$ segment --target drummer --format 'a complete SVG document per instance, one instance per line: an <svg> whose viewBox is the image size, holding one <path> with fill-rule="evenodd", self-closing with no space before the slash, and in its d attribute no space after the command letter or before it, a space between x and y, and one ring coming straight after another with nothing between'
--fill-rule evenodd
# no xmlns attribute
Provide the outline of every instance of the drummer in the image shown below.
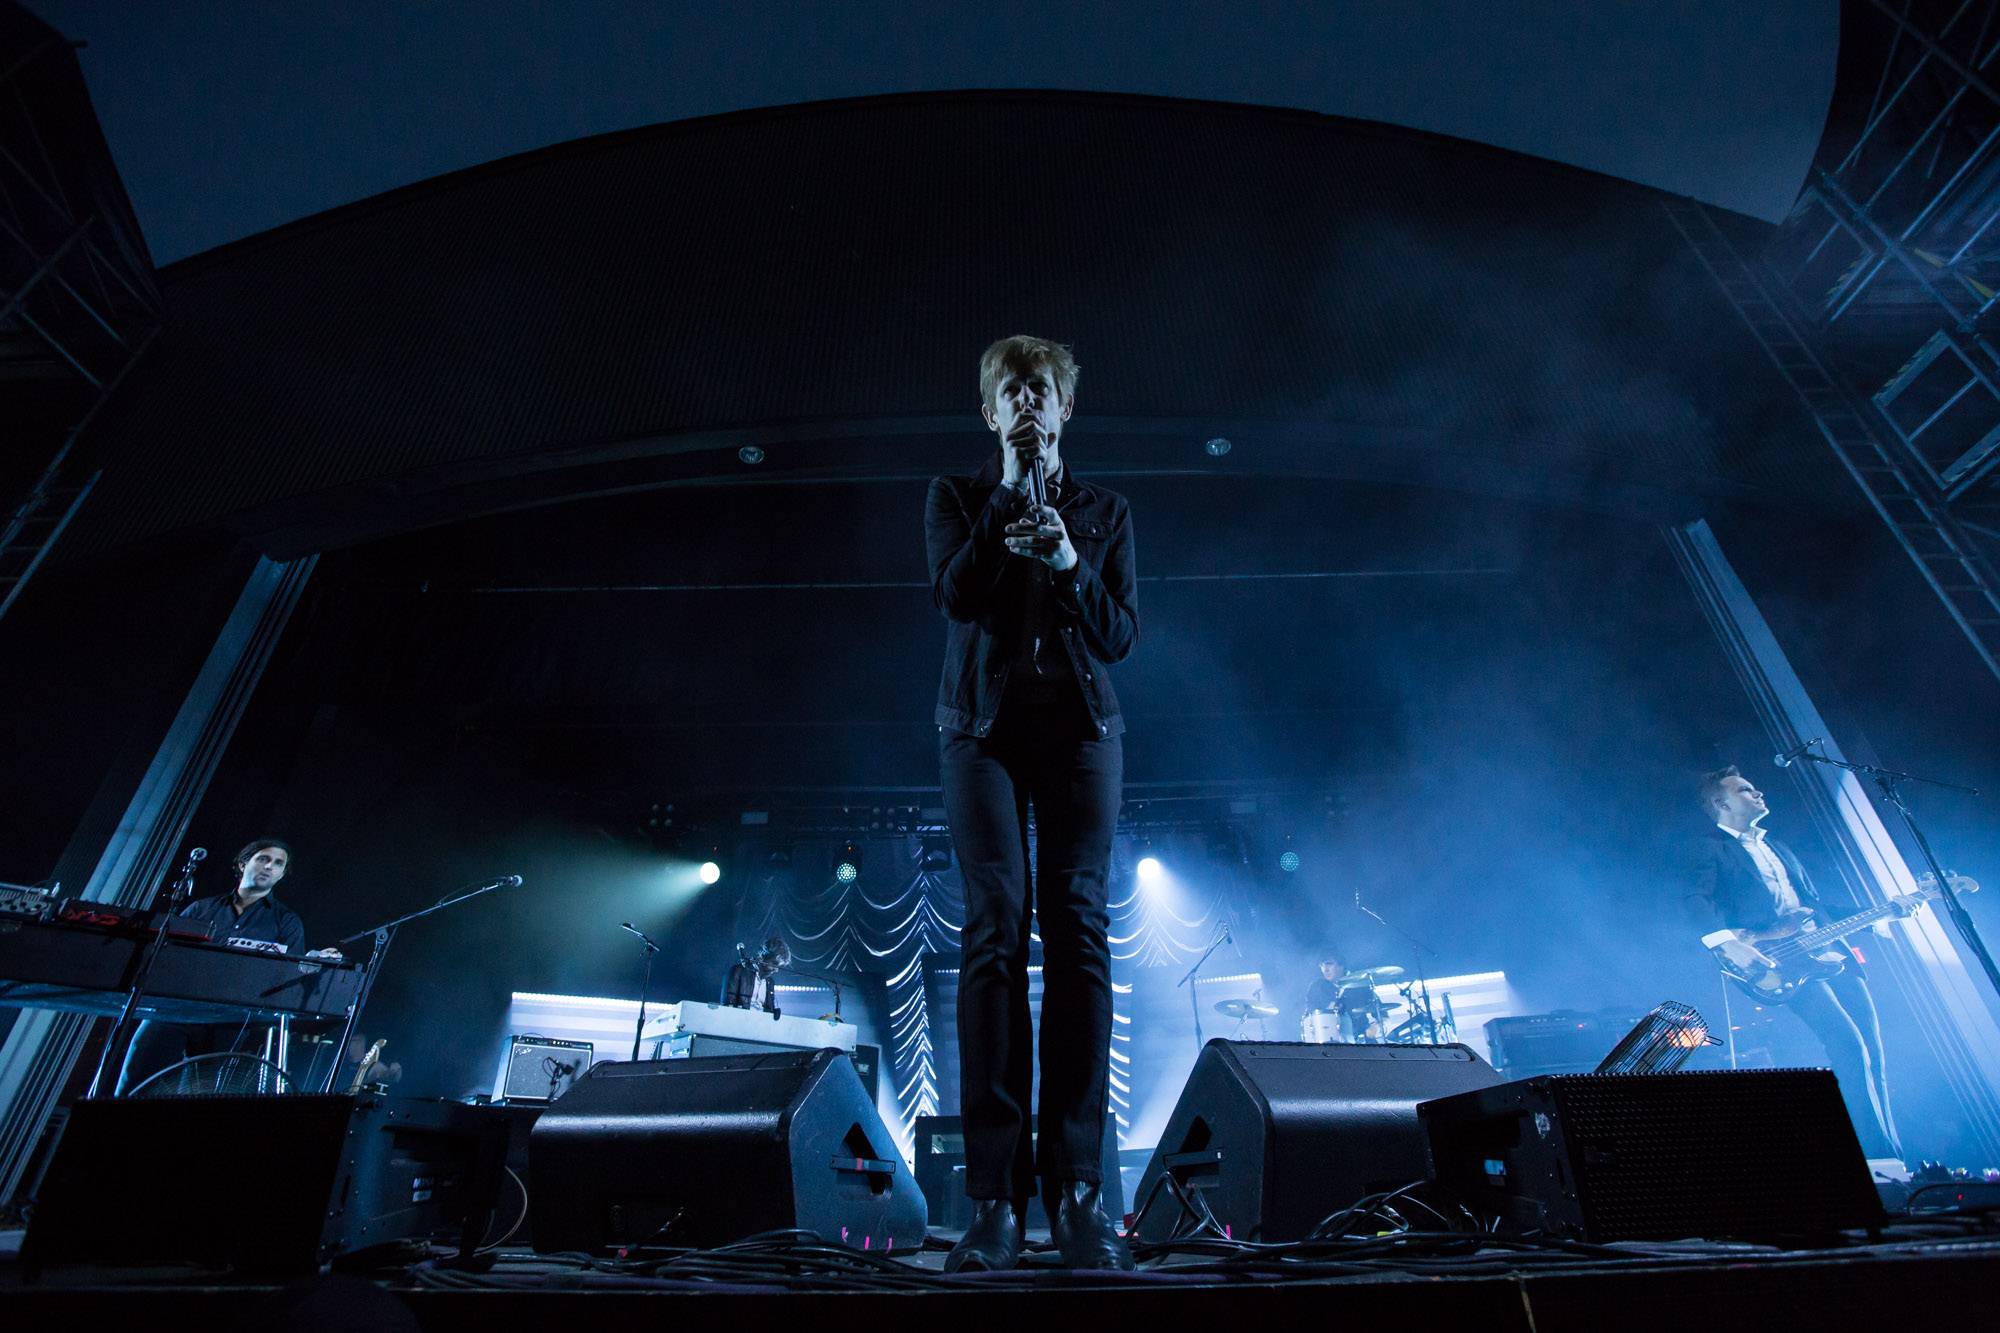
<svg viewBox="0 0 2000 1333"><path fill-rule="evenodd" d="M1342 961L1337 954L1328 951L1319 962L1320 977L1309 986L1306 998L1306 1010L1338 1013L1343 1038L1349 1041L1376 1039L1380 1036L1383 1007L1371 984L1372 979L1366 972L1352 976L1346 975Z"/></svg>
<svg viewBox="0 0 2000 1333"><path fill-rule="evenodd" d="M1308 1011L1338 1012L1341 989L1338 983L1343 971L1342 963L1337 954L1328 951L1319 961L1319 978L1311 983L1306 994L1305 1006Z"/></svg>

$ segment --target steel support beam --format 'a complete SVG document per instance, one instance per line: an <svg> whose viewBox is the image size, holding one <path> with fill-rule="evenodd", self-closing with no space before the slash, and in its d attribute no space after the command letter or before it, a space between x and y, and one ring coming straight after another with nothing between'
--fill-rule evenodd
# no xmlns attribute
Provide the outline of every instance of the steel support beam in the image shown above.
<svg viewBox="0 0 2000 1333"><path fill-rule="evenodd" d="M148 902L173 863L192 818L318 559L312 555L289 563L259 558L110 839L80 897L136 907ZM0 1048L0 1203L11 1201L47 1121L84 1046L93 1017L31 1008L21 1013Z"/></svg>
<svg viewBox="0 0 2000 1333"><path fill-rule="evenodd" d="M1871 948L1911 1008L1986 1160L2000 1159L2000 1001L1967 962L1940 916L1929 909L1894 923L1887 947ZM1844 758L1838 743L1705 520L1663 530L1669 545L1756 711L1774 750L1787 750L1809 737L1825 737L1828 756ZM1794 765L1792 772L1812 819L1855 901L1865 908L1916 888L1915 879L1867 788L1854 773L1817 765Z"/></svg>

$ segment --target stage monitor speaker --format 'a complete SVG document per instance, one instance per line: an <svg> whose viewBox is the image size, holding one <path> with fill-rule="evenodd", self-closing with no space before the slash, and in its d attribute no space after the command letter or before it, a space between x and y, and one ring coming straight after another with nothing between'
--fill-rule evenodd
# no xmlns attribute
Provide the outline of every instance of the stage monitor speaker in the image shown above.
<svg viewBox="0 0 2000 1333"><path fill-rule="evenodd" d="M499 1190L508 1130L493 1110L455 1103L340 1095L230 1097L188 1096L77 1101L38 1193L21 1256L28 1268L191 1265L259 1274L308 1274L342 1256L403 1240L447 1237L469 1253L489 1227Z"/></svg>
<svg viewBox="0 0 2000 1333"><path fill-rule="evenodd" d="M1204 1046L1137 1188L1138 1236L1156 1242L1188 1230L1192 1220L1165 1181L1170 1178L1236 1239L1267 1242L1302 1239L1318 1222L1369 1194L1422 1181L1429 1174L1424 1131L1416 1110L1418 1102L1499 1083L1499 1076L1468 1046L1329 1045L1213 1040Z"/></svg>
<svg viewBox="0 0 2000 1333"><path fill-rule="evenodd" d="M593 1252L646 1245L710 1247L771 1230L804 1229L859 1249L915 1249L926 1236L926 1203L846 1053L828 1050L601 1064L542 1114L530 1135L532 1226L537 1250Z"/></svg>
<svg viewBox="0 0 2000 1333"><path fill-rule="evenodd" d="M1879 1225L1883 1215L1869 1170L1832 1073L1821 1068L1620 1075L1553 1075L1522 1080L1429 1102L1418 1109L1429 1137L1436 1181L1477 1211L1510 1227L1589 1242L1698 1237L1758 1240L1822 1237L1844 1229Z"/></svg>

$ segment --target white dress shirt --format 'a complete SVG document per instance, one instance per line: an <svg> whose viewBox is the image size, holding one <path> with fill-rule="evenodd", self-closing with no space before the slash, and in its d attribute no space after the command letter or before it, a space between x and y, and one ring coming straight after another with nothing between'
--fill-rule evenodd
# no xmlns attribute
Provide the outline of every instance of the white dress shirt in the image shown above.
<svg viewBox="0 0 2000 1333"><path fill-rule="evenodd" d="M1749 852L1773 897L1775 908L1781 914L1798 911L1802 902L1795 888L1791 883L1784 863L1767 844L1765 830L1757 825L1741 832L1719 823L1717 826L1737 840Z"/></svg>

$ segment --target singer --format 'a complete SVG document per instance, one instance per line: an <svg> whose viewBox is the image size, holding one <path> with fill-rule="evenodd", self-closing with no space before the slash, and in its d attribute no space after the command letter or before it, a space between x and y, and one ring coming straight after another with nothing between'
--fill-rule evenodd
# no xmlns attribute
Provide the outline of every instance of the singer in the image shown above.
<svg viewBox="0 0 2000 1333"><path fill-rule="evenodd" d="M946 1262L948 1271L1009 1269L1019 1260L1022 1218L1038 1171L1055 1241L1070 1268L1131 1268L1131 1257L1099 1200L1112 1014L1106 880L1122 787L1124 724L1107 668L1129 656L1138 636L1132 523L1125 498L1083 481L1065 466L1061 434L1073 411L1078 367L1067 348L1039 337L998 340L980 358L981 415L1000 446L978 474L933 479L927 497L926 544L934 599L949 622L937 713L944 803L962 874L966 909L958 1014L967 1193L974 1202L973 1222ZM1030 1132L1034 1066L1029 990L1030 930L1037 918L1044 951L1038 1147ZM1030 872L1029 808L1037 829Z"/></svg>
<svg viewBox="0 0 2000 1333"><path fill-rule="evenodd" d="M271 895L290 867L291 849L281 840L263 837L246 845L234 859L237 886L230 892L193 900L178 915L208 924L214 943L285 954L302 955L305 932L301 917ZM258 1054L266 1038L268 1027L245 1020L239 1023L184 1025L144 1022L128 1044L117 1087L117 1095L124 1095L157 1073L193 1056L229 1052ZM151 1091L231 1092L229 1071L220 1067L205 1072L210 1076L184 1089L171 1076L152 1085ZM306 956L339 959L339 951L325 948Z"/></svg>
<svg viewBox="0 0 2000 1333"><path fill-rule="evenodd" d="M1704 775L1698 789L1699 804L1713 824L1694 844L1685 902L1692 916L1708 928L1720 924L1753 942L1786 919L1810 915L1821 901L1802 863L1782 841L1768 837L1762 825L1770 811L1762 793L1733 766ZM1824 1047L1866 1155L1872 1159L1903 1157L1889 1100L1882 1039L1874 1000L1851 950L1837 941L1829 950L1849 956L1845 971L1807 986L1786 1007L1812 1031Z"/></svg>

